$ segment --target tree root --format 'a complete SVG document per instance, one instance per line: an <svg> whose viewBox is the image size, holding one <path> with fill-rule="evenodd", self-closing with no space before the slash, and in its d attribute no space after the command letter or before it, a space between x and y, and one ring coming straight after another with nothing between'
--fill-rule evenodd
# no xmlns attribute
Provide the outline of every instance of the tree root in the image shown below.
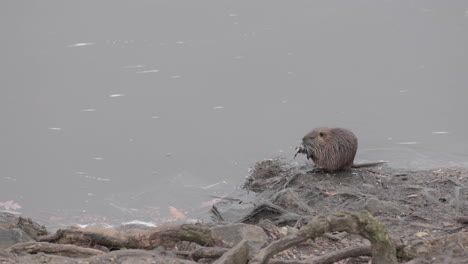
<svg viewBox="0 0 468 264"><path fill-rule="evenodd" d="M199 245L204 246L209 246L214 244L214 240L212 237L210 228L206 226L200 225L186 224L184 225L171 227L152 233L149 237L152 247L162 246L166 248L172 248L177 242L182 241L186 241L193 242Z"/></svg>
<svg viewBox="0 0 468 264"><path fill-rule="evenodd" d="M358 234L369 240L372 245L372 251L373 263L378 264L393 264L397 263L396 256L396 249L393 241L386 227L372 217L370 213L366 211L360 212L346 212L330 214L325 214L318 216L313 219L306 225L300 229L298 233L284 237L272 243L268 246L259 251L251 261L250 264L260 264L267 263L268 259L275 254L305 241L308 239L313 239L322 235L326 232L339 231L345 231L354 234Z"/></svg>
<svg viewBox="0 0 468 264"><path fill-rule="evenodd" d="M462 224L468 224L468 216L457 216L459 217L455 217L454 220L455 221Z"/></svg>
<svg viewBox="0 0 468 264"><path fill-rule="evenodd" d="M331 264L346 258L364 256L371 256L371 251L372 253L371 247L367 246L356 246L354 247L347 248L336 251L320 256L305 260L277 260L273 259L268 262L270 264Z"/></svg>
<svg viewBox="0 0 468 264"><path fill-rule="evenodd" d="M196 261L203 258L216 259L220 257L229 250L229 248L213 247L201 247L191 251L175 251L174 253L187 259L192 259Z"/></svg>

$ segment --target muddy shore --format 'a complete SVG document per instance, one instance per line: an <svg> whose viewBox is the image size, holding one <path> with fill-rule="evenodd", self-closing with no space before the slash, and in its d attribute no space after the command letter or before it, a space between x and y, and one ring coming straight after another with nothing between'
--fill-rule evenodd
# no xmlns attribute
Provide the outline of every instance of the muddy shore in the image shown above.
<svg viewBox="0 0 468 264"><path fill-rule="evenodd" d="M141 227L130 229L96 229L72 227L59 230L52 234L32 220L5 213L0 213L0 263L368 263L371 258L383 263L468 263L468 171L464 169L448 168L420 171L410 171L394 169L386 165L331 173L313 173L310 166L298 166L274 159L258 162L245 183L246 192L256 192L255 200L222 199L211 208L213 222L181 225L170 225L153 228ZM264 258L260 256L269 250L271 256ZM289 239L300 243L290 242L289 247L284 244ZM382 253L393 246L394 252ZM390 254L386 257L378 256L378 254ZM377 250L383 243L387 246ZM277 244L281 250L274 249Z"/></svg>

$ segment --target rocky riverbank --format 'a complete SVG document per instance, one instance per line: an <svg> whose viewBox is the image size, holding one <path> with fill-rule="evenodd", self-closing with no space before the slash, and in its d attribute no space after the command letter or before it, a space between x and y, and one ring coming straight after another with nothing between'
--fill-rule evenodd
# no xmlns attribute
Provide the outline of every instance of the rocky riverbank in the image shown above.
<svg viewBox="0 0 468 264"><path fill-rule="evenodd" d="M294 165L277 160L267 160L257 163L245 185L246 191L257 193L255 200L222 199L212 208L213 223L170 225L153 228L141 227L118 229L96 229L71 227L49 234L45 228L28 219L5 213L0 213L0 263L233 263L368 263L371 258L377 263L468 263L468 170L447 168L424 171L404 171L382 166L349 170L332 174L311 172L311 167Z"/></svg>

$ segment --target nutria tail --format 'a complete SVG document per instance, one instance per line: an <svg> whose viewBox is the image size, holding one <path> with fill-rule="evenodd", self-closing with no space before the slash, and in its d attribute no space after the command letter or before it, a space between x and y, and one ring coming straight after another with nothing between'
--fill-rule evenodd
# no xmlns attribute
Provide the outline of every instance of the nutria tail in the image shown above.
<svg viewBox="0 0 468 264"><path fill-rule="evenodd" d="M373 166L385 163L388 163L384 161L381 162L374 162L368 163L354 164L350 167L353 168L359 168L364 167Z"/></svg>

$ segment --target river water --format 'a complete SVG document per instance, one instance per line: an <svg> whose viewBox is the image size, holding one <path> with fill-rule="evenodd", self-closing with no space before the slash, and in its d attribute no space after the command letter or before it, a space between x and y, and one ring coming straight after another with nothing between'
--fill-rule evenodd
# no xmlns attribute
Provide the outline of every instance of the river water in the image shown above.
<svg viewBox="0 0 468 264"><path fill-rule="evenodd" d="M360 141L357 161L387 160L390 166L412 169L429 169L442 166L468 167L468 131L467 114L468 74L468 1L156 1L88 1L29 1L2 1L0 8L1 49L0 100L1 133L0 142L0 210L21 213L52 227L68 224L117 224L123 221L138 220L156 224L172 220L197 220L199 212L208 210L215 197L233 197L256 161L279 157L291 162L306 163L304 156L292 161L293 152L303 135L318 126L345 127L355 132Z"/></svg>

